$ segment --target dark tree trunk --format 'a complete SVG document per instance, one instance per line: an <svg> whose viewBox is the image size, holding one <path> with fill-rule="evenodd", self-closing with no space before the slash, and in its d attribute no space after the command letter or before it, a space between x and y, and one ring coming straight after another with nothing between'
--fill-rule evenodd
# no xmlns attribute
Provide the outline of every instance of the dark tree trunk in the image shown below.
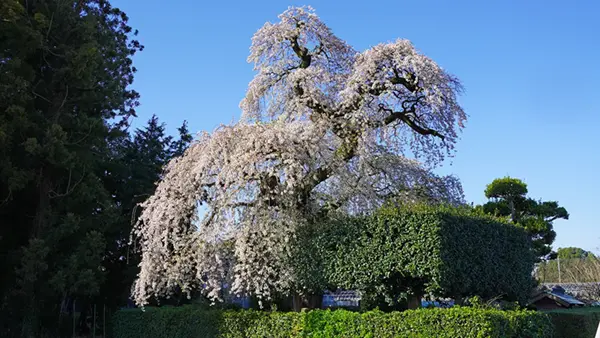
<svg viewBox="0 0 600 338"><path fill-rule="evenodd" d="M322 302L323 296L318 294L311 294L308 298L308 308L313 309L320 309L322 306Z"/></svg>
<svg viewBox="0 0 600 338"><path fill-rule="evenodd" d="M511 211L511 219L513 223L517 223L517 215L514 200L512 199L510 199L509 204Z"/></svg>
<svg viewBox="0 0 600 338"><path fill-rule="evenodd" d="M409 296L408 301L408 309L417 309L421 307L421 305L422 293L416 293L418 294L411 295Z"/></svg>
<svg viewBox="0 0 600 338"><path fill-rule="evenodd" d="M318 309L322 307L322 295L314 294L309 295L305 296L298 294L294 294L292 297L292 307L293 311L298 312L304 309Z"/></svg>
<svg viewBox="0 0 600 338"><path fill-rule="evenodd" d="M300 312L303 306L302 306L303 304L301 295L297 294L294 294L292 297L292 305L293 311L298 312Z"/></svg>
<svg viewBox="0 0 600 338"><path fill-rule="evenodd" d="M38 203L35 217L35 221L33 230L30 238L34 238L38 237L44 228L47 221L48 213L49 213L50 201L49 195L50 189L50 182L42 168L40 170L40 185L38 195Z"/></svg>

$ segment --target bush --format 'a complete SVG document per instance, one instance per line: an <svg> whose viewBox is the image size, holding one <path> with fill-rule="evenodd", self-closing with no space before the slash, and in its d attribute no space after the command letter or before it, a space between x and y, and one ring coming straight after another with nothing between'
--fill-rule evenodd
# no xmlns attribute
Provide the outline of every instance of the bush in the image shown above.
<svg viewBox="0 0 600 338"><path fill-rule="evenodd" d="M158 337L185 338L199 337L248 338L320 337L324 338L343 337L349 338L378 337L384 338L399 337L460 337L464 338L477 337L552 337L552 328L548 317L543 313L528 311L506 311L459 307L448 309L422 309L411 311L385 313L380 311L372 311L361 313L342 310L316 310L305 312L265 312L250 310L237 311L203 310L188 306L177 308L150 308L143 312L139 310L121 310L114 315L113 322L114 338Z"/></svg>
<svg viewBox="0 0 600 338"><path fill-rule="evenodd" d="M548 313L554 326L555 338L583 338L594 337L600 321L600 309L596 308L584 308L582 309L558 310L546 312Z"/></svg>
<svg viewBox="0 0 600 338"><path fill-rule="evenodd" d="M359 290L372 297L385 298L389 304L408 298L411 294L418 296L423 293L438 297L464 298L477 295L486 298L504 295L504 299L522 302L526 300L533 286L532 271L535 258L531 249L530 240L523 229L501 221L493 217L479 214L469 208L455 208L443 206L420 206L412 207L384 208L370 216L345 218L323 225L323 229L314 240L321 253L320 261L329 286Z"/></svg>
<svg viewBox="0 0 600 338"><path fill-rule="evenodd" d="M111 322L113 337L117 338L134 337L161 337L168 338L191 337L218 337L219 331L219 325L221 317L219 311L204 310L202 307L189 305L178 307L165 306L157 308L149 307L142 311L138 309L132 309L120 310L111 318Z"/></svg>

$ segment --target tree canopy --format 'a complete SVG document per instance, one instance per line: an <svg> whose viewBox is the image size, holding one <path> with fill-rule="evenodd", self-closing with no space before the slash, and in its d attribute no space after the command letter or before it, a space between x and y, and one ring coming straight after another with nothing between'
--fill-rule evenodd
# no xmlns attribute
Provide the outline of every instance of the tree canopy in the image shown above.
<svg viewBox="0 0 600 338"><path fill-rule="evenodd" d="M146 201L135 233L141 244L142 253L141 270L133 290L137 304L145 305L150 297L168 295L176 287L187 291L200 286L212 299L218 299L223 280L230 280L233 293L252 294L266 300L275 292L303 292L295 286L293 269L285 262L297 232L311 220L325 210L356 214L369 212L391 198L408 203L427 197L431 202L463 203L462 189L456 177L438 177L429 170L451 154L467 116L456 100L462 89L459 81L404 40L377 45L360 53L335 35L319 18L311 7L288 8L275 24L268 22L253 35L249 59L257 72L240 104L243 116L237 124L220 126L212 133L203 133L180 158L170 162L155 194ZM409 158L411 154L424 163Z"/></svg>
<svg viewBox="0 0 600 338"><path fill-rule="evenodd" d="M590 257L595 257L595 255L591 252L581 249L583 248L573 247L565 247L563 248L558 248L557 251L557 257L561 259L582 259Z"/></svg>
<svg viewBox="0 0 600 338"><path fill-rule="evenodd" d="M569 214L565 208L559 206L558 202L554 201L546 201L536 200L527 196L528 191L527 186L524 182L519 179L507 177L495 179L495 180L486 187L485 194L491 200L482 206L484 212L507 218L513 223L525 228L530 235L533 243L534 250L539 259L547 258L551 253L551 245L554 241L556 234L553 228L553 221L560 219L569 219Z"/></svg>

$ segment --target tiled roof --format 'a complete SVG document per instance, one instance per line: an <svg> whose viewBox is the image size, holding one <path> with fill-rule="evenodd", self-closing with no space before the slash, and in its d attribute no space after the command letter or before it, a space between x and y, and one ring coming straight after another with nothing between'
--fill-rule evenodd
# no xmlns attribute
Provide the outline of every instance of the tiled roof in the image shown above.
<svg viewBox="0 0 600 338"><path fill-rule="evenodd" d="M341 291L331 292L326 292L325 295L330 297L334 299L336 301L357 301L361 299L360 295L357 291L351 290L339 290Z"/></svg>
<svg viewBox="0 0 600 338"><path fill-rule="evenodd" d="M589 299L600 300L600 283L545 283L541 285L550 289L552 289L556 287L560 287L565 291L563 292L577 297Z"/></svg>
<svg viewBox="0 0 600 338"><path fill-rule="evenodd" d="M569 292L576 291L574 292L586 290L592 288L600 288L600 282L590 282L588 283L542 283L541 285L551 288L557 286L558 286L562 287L565 291L571 293Z"/></svg>
<svg viewBox="0 0 600 338"><path fill-rule="evenodd" d="M563 294L559 293L551 292L552 295L558 298L571 305L585 305L585 304L572 296L562 293Z"/></svg>
<svg viewBox="0 0 600 338"><path fill-rule="evenodd" d="M326 292L323 296L323 307L359 307L361 297L359 292L351 290L340 290L335 292Z"/></svg>
<svg viewBox="0 0 600 338"><path fill-rule="evenodd" d="M551 287L553 288L544 287L544 289L538 291L537 295L531 299L529 303L534 303L544 298L549 298L564 306L568 307L575 306L583 306L586 304L581 301L573 296L566 293L564 288L561 286L555 285Z"/></svg>

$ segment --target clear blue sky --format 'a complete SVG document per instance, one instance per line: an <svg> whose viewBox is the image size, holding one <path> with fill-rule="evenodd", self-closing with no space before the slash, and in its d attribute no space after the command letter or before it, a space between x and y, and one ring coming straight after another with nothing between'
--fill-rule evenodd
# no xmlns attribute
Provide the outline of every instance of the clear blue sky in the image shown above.
<svg viewBox="0 0 600 338"><path fill-rule="evenodd" d="M600 189L600 136L597 130L600 118L600 1L514 1L315 1L306 2L262 1L208 1L176 0L169 2L154 0L114 0L113 4L127 12L133 27L140 30L140 39L147 49L135 57L135 66L139 69L134 86L142 95L137 127L155 113L167 124L171 133L186 118L192 131L213 130L219 123L228 123L240 116L238 105L253 75L252 66L246 62L251 35L267 21L277 21L277 15L291 5L311 5L336 34L359 50L401 37L411 40L416 47L462 80L467 91L460 101L470 117L458 146L456 158L438 171L458 175L463 183L467 201L484 203L483 187L495 178L509 175L527 181L531 197L558 201L570 212L571 220L554 223L558 235L554 247L577 246L596 252L600 246L599 193Z"/></svg>

